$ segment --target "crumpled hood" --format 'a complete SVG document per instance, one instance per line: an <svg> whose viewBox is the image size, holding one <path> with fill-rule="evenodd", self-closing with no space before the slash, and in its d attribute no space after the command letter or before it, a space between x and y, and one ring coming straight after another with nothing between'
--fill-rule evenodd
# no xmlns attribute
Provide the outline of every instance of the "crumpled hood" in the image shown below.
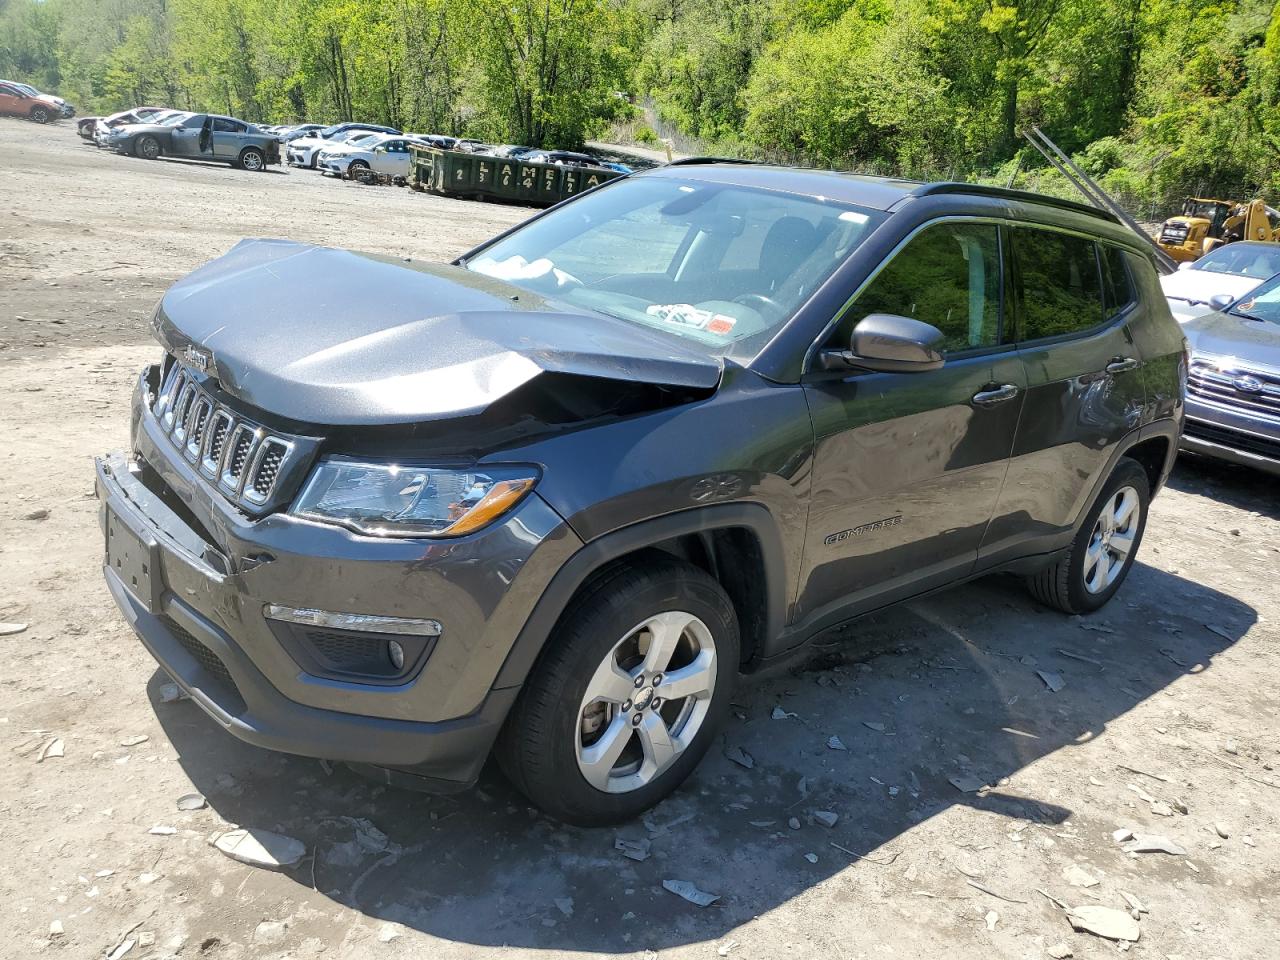
<svg viewBox="0 0 1280 960"><path fill-rule="evenodd" d="M229 394L265 411L305 423L338 425L408 423L476 414L544 372L706 389L717 386L722 370L720 361L625 321L573 308L456 266L416 263L278 240L246 240L175 284L165 293L156 316L156 333L166 348L181 358L188 346L212 353L211 372Z"/></svg>
<svg viewBox="0 0 1280 960"><path fill-rule="evenodd" d="M1160 278L1161 286L1166 297L1175 297L1206 304L1212 296L1223 294L1238 298L1260 284L1261 280L1244 276L1192 269L1178 271Z"/></svg>
<svg viewBox="0 0 1280 960"><path fill-rule="evenodd" d="M1186 323L1182 328L1194 354L1238 359L1246 366L1266 366L1280 371L1280 325L1268 322L1248 320L1228 313L1210 313Z"/></svg>

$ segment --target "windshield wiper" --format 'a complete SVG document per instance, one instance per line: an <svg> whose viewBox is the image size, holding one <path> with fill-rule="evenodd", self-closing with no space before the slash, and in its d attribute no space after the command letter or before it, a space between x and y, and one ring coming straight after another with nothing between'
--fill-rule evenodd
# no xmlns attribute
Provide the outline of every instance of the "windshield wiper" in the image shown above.
<svg viewBox="0 0 1280 960"><path fill-rule="evenodd" d="M1242 318L1258 322L1269 322L1264 318L1253 314L1237 311L1231 311L1231 314Z"/></svg>

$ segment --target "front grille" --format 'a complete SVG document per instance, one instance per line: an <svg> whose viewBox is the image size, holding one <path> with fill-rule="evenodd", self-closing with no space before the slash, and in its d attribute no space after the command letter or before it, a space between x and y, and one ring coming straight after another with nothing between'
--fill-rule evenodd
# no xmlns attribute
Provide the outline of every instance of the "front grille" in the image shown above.
<svg viewBox="0 0 1280 960"><path fill-rule="evenodd" d="M207 692L217 694L221 705L235 716L246 711L246 705L230 673L221 659L207 646L171 618L163 617L163 623L179 642L217 683L218 689Z"/></svg>
<svg viewBox="0 0 1280 960"><path fill-rule="evenodd" d="M1178 245L1182 244L1187 238L1189 230L1185 225L1164 226L1160 238L1160 242L1169 244Z"/></svg>
<svg viewBox="0 0 1280 960"><path fill-rule="evenodd" d="M282 478L294 462L302 460L299 440L270 433L263 425L242 415L217 399L202 379L176 362L170 364L153 411L175 448L228 498L250 513L260 512L280 499Z"/></svg>
<svg viewBox="0 0 1280 960"><path fill-rule="evenodd" d="M1280 440L1264 437L1201 421L1188 418L1183 429L1186 435L1236 450L1250 453L1274 460L1280 461Z"/></svg>
<svg viewBox="0 0 1280 960"><path fill-rule="evenodd" d="M1188 378L1187 392L1199 398L1280 420L1280 373L1246 369L1225 369L1201 359L1192 362Z"/></svg>

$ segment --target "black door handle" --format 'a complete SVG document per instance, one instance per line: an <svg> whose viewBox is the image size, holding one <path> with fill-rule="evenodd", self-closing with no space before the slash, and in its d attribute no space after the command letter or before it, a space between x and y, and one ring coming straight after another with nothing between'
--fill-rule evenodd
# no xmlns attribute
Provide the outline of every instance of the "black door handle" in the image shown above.
<svg viewBox="0 0 1280 960"><path fill-rule="evenodd" d="M1137 359L1126 357L1115 357L1105 367L1106 373L1120 373L1130 371L1136 369L1140 363Z"/></svg>
<svg viewBox="0 0 1280 960"><path fill-rule="evenodd" d="M1006 384L979 392L972 396L972 404L984 407L989 407L1014 398L1019 392L1018 386L1011 384Z"/></svg>

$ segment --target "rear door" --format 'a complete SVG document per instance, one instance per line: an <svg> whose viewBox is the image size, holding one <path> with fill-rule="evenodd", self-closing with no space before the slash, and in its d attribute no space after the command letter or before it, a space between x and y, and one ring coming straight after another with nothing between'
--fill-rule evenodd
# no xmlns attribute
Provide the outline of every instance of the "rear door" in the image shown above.
<svg viewBox="0 0 1280 960"><path fill-rule="evenodd" d="M1118 248L1072 232L1021 225L1011 230L1015 281L1018 351L1027 372L1027 393L1005 487L981 551L980 566L992 565L1012 555L1043 552L1061 546L1108 463L1118 440L1141 424L1145 395L1141 357L1129 328L1139 306L1125 256Z"/></svg>
<svg viewBox="0 0 1280 960"><path fill-rule="evenodd" d="M7 84L0 84L0 114L19 116L26 116L29 109L26 97L15 88Z"/></svg>
<svg viewBox="0 0 1280 960"><path fill-rule="evenodd" d="M224 117L213 117L212 122L212 152L215 159L231 161L238 158L247 141L247 125L237 120Z"/></svg>
<svg viewBox="0 0 1280 960"><path fill-rule="evenodd" d="M1002 265L1002 229L991 221L949 220L926 225L884 263L848 308L828 346L847 345L854 325L870 313L892 313L928 322L943 331L946 362L940 370L909 373L860 372L807 374L804 385L815 431L812 495L798 612L800 620L814 627L952 581L969 573L1003 484L1025 391L1021 361L1003 333L1007 297Z"/></svg>

